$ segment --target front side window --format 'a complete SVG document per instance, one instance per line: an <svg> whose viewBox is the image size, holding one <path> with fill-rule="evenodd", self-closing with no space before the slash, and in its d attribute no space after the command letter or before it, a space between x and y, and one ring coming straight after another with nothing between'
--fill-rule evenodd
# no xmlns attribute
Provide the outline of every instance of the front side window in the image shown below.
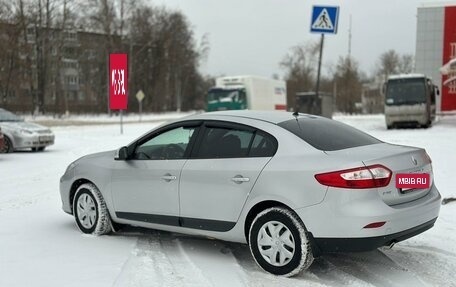
<svg viewBox="0 0 456 287"><path fill-rule="evenodd" d="M191 139L194 134L196 127L181 127L166 131L155 136L136 147L133 158L143 160L161 160L184 159Z"/></svg>
<svg viewBox="0 0 456 287"><path fill-rule="evenodd" d="M198 154L198 158L239 158L246 157L249 152L249 148L253 139L254 133L253 131L247 131L236 129L217 127L207 127L205 130Z"/></svg>

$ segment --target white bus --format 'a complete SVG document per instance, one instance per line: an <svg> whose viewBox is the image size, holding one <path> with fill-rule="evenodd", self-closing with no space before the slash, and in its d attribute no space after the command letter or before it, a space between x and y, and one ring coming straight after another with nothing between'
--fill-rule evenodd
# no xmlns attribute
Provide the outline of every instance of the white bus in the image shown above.
<svg viewBox="0 0 456 287"><path fill-rule="evenodd" d="M435 118L436 112L436 97L439 93L437 86L433 84L432 80L428 77L422 74L402 74L390 76L384 86L385 104L385 115L386 125L388 129L394 128L399 126L430 127Z"/></svg>

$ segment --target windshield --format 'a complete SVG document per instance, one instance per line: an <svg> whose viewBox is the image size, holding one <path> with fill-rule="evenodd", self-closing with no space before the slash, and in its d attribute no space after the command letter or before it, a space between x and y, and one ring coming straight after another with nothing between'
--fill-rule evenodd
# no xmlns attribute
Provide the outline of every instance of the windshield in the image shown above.
<svg viewBox="0 0 456 287"><path fill-rule="evenodd" d="M389 80L387 85L386 100L386 105L396 105L413 104L426 103L426 88L424 78L412 78L410 79L401 79Z"/></svg>
<svg viewBox="0 0 456 287"><path fill-rule="evenodd" d="M210 90L208 94L208 102L212 102L219 101L223 102L227 101L228 102L235 102L244 101L245 97L245 93L244 90L238 89L229 89L231 90L223 89L213 89L215 90Z"/></svg>
<svg viewBox="0 0 456 287"><path fill-rule="evenodd" d="M23 121L22 119L10 112L2 109L0 109L0 122L16 122Z"/></svg>

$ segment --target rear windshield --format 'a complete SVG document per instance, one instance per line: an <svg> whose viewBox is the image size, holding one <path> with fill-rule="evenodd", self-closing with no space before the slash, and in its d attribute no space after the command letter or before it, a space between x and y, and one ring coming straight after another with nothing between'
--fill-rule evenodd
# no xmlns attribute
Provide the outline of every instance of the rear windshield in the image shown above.
<svg viewBox="0 0 456 287"><path fill-rule="evenodd" d="M381 141L365 133L354 128L334 120L318 117L299 117L299 118L286 121L279 123L278 125L296 135L317 149L324 151L332 151L380 143Z"/></svg>

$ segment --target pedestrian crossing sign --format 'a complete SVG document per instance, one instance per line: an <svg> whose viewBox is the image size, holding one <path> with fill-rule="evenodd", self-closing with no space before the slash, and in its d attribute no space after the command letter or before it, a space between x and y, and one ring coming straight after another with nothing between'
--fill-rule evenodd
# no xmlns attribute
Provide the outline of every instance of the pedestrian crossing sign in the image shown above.
<svg viewBox="0 0 456 287"><path fill-rule="evenodd" d="M338 21L339 11L339 6L313 6L312 12L311 31L312 33L329 34L336 34L337 32Z"/></svg>

